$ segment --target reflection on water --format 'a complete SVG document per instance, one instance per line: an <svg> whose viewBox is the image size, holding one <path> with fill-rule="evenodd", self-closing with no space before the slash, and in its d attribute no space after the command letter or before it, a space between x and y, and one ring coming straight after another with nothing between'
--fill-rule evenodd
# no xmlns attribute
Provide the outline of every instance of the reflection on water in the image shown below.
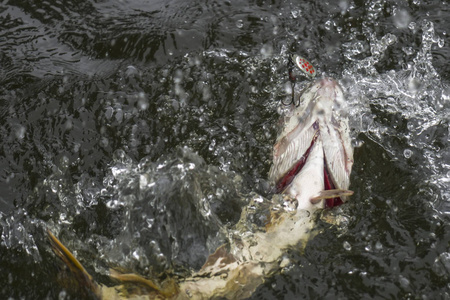
<svg viewBox="0 0 450 300"><path fill-rule="evenodd" d="M107 269L116 265L147 276L170 268L182 275L200 267L206 256L225 240L228 229L239 220L242 207L257 199L268 199L270 187L265 178L270 167L272 145L276 134L278 101L287 97L286 54L294 51L308 58L322 75L337 77L347 92L356 155L351 189L356 193L343 209L352 216L345 230L318 224L324 228L308 245L304 253L287 252L293 263L257 290L254 299L294 297L323 298L449 298L450 262L449 258L450 166L449 111L450 107L448 31L449 4L437 1L403 3L399 1L340 1L329 5L321 1L294 4L284 1L242 3L223 1L192 2L178 1L75 1L11 1L0 4L0 140L0 229L1 281L7 283L0 290L4 298L44 299L68 296L56 282L57 263L46 242L42 228L51 227L98 280L108 284ZM253 215L255 224L263 216Z"/></svg>

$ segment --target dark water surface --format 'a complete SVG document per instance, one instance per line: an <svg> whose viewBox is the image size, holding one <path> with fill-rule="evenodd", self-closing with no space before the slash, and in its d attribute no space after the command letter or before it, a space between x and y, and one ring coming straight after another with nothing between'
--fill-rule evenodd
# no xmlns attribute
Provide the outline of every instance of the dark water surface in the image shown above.
<svg viewBox="0 0 450 300"><path fill-rule="evenodd" d="M0 299L74 299L78 296L57 283L59 263L49 248L43 229L48 227L61 238L100 283L111 284L107 277L109 267L120 267L148 276L167 270L183 274L200 267L209 253L224 241L227 229L239 220L241 209L253 199L269 199L267 176L271 161L271 151L276 135L279 102L287 97L287 53L296 52L308 58L323 76L334 76L343 85L349 102L355 162L351 188L356 194L341 209L350 222L339 228L320 223L324 230L309 242L304 252L287 251L293 263L258 289L252 299L450 299L450 46L450 7L447 1L198 1L31 1L13 0L0 3Z"/></svg>

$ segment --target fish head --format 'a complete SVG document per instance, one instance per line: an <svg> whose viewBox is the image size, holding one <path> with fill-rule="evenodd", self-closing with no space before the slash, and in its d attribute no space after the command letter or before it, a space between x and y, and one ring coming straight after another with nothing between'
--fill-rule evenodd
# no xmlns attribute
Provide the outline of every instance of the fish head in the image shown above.
<svg viewBox="0 0 450 300"><path fill-rule="evenodd" d="M303 89L299 96L299 105L292 110L285 118L273 150L273 164L269 172L269 178L274 184L277 193L284 193L298 200L298 209L313 210L319 208L336 206L346 200L348 193L342 192L347 190L350 184L350 175L353 163L353 149L351 143L346 104L342 89L336 80L329 78L323 78L312 83Z"/></svg>

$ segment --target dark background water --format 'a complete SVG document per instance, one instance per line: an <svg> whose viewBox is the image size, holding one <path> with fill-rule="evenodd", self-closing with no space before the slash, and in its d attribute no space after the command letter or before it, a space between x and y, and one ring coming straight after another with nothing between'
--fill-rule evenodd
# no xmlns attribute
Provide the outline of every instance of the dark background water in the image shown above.
<svg viewBox="0 0 450 300"><path fill-rule="evenodd" d="M342 211L351 218L345 229L319 224L324 230L309 243L303 254L291 249L288 254L293 264L257 290L253 299L296 299L300 298L343 299L390 298L415 299L450 299L450 256L450 146L449 129L450 97L449 4L445 1L149 1L16 1L0 3L0 283L0 297L7 299L75 298L57 283L58 263L47 244L43 228L50 227L71 248L99 282L110 283L105 276L107 267L115 264L145 275L171 267L196 269L223 238L215 233L238 220L240 209L253 197L267 197L267 177L278 117L277 106L285 95L287 54L294 51L308 58L321 73L340 79L351 105L350 117L355 148L355 162L351 188L356 193Z"/></svg>

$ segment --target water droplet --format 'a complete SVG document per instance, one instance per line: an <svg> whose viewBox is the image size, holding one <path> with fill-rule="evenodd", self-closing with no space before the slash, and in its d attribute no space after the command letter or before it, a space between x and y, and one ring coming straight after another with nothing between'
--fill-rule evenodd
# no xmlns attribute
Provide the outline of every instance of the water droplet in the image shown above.
<svg viewBox="0 0 450 300"><path fill-rule="evenodd" d="M59 164L60 162L60 169L63 171L67 170L67 169L69 165L69 158L66 156L62 156L60 159Z"/></svg>
<svg viewBox="0 0 450 300"><path fill-rule="evenodd" d="M133 77L139 74L138 69L135 67L131 65L129 66L128 66L125 72L125 75L128 77Z"/></svg>
<svg viewBox="0 0 450 300"><path fill-rule="evenodd" d="M344 241L343 246L345 250L350 251L352 247L351 246L349 242L348 241Z"/></svg>
<svg viewBox="0 0 450 300"><path fill-rule="evenodd" d="M140 92L138 95L138 99L139 99L137 104L139 109L141 110L145 110L148 109L149 105L149 102L147 96L144 92Z"/></svg>
<svg viewBox="0 0 450 300"><path fill-rule="evenodd" d="M404 157L408 159L412 156L413 152L409 149L405 149L403 153Z"/></svg>
<svg viewBox="0 0 450 300"><path fill-rule="evenodd" d="M273 49L272 45L268 44L264 44L260 51L264 59L270 58L271 57L273 53Z"/></svg>
<svg viewBox="0 0 450 300"><path fill-rule="evenodd" d="M176 84L180 84L183 80L183 71L179 69L178 68L175 72L173 79L174 83Z"/></svg>
<svg viewBox="0 0 450 300"><path fill-rule="evenodd" d="M223 197L224 193L224 190L220 188L217 188L216 191L216 195L218 199L219 197L219 199Z"/></svg>
<svg viewBox="0 0 450 300"><path fill-rule="evenodd" d="M450 253L448 252L443 252L436 258L434 263L432 267L432 269L436 275L441 276L443 276L450 273Z"/></svg>
<svg viewBox="0 0 450 300"><path fill-rule="evenodd" d="M132 255L134 256L132 257L139 261L140 257L140 256L137 250L135 250Z"/></svg>
<svg viewBox="0 0 450 300"><path fill-rule="evenodd" d="M301 10L292 10L291 13L292 17L295 19L299 17L301 13Z"/></svg>
<svg viewBox="0 0 450 300"><path fill-rule="evenodd" d="M402 49L405 54L410 55L414 54L414 51L412 47L403 47Z"/></svg>
<svg viewBox="0 0 450 300"><path fill-rule="evenodd" d="M113 113L113 108L111 107L107 107L106 110L105 115L107 119L110 119L112 117Z"/></svg>
<svg viewBox="0 0 450 300"><path fill-rule="evenodd" d="M393 17L393 21L395 26L400 29L402 29L407 28L410 23L411 19L412 19L410 14L405 10L401 9L403 10L398 10Z"/></svg>
<svg viewBox="0 0 450 300"><path fill-rule="evenodd" d="M58 296L58 300L62 300L66 299L67 295L67 292L64 290L62 290L59 294Z"/></svg>
<svg viewBox="0 0 450 300"><path fill-rule="evenodd" d="M356 148L362 147L364 145L364 141L362 140L357 139L357 140L352 141L353 147Z"/></svg>
<svg viewBox="0 0 450 300"><path fill-rule="evenodd" d="M115 118L119 123L121 123L123 119L124 114L122 110L123 109L118 108L116 111Z"/></svg>
<svg viewBox="0 0 450 300"><path fill-rule="evenodd" d="M348 10L349 6L349 5L348 1L344 0L343 0L339 2L339 7L341 10L341 14L343 14Z"/></svg>
<svg viewBox="0 0 450 300"><path fill-rule="evenodd" d="M21 140L23 139L25 135L25 131L26 131L24 126L20 125L16 125L18 126L15 126L14 133L17 139Z"/></svg>
<svg viewBox="0 0 450 300"><path fill-rule="evenodd" d="M375 248L378 250L380 250L384 247L383 246L380 241L377 241L375 245Z"/></svg>

